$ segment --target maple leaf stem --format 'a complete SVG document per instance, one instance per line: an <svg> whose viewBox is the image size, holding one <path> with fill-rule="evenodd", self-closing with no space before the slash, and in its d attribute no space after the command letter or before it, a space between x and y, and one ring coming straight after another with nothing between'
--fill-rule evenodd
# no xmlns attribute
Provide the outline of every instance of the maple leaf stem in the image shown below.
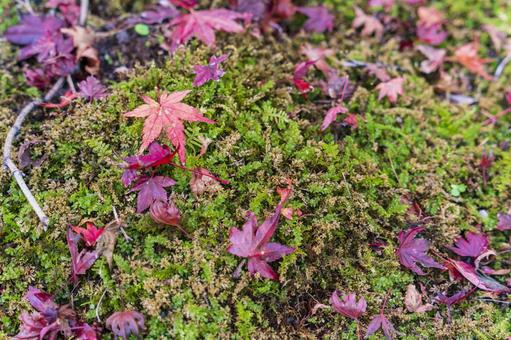
<svg viewBox="0 0 511 340"><path fill-rule="evenodd" d="M215 176L201 172L199 173L203 176L209 177L225 185L230 183L229 181L221 179ZM193 172L198 171L183 166L173 162L170 162L169 164L176 167L190 172Z"/></svg>
<svg viewBox="0 0 511 340"><path fill-rule="evenodd" d="M61 88L64 83L64 76L58 80L42 99L37 99L32 101L23 107L23 108L19 113L14 123L11 127L6 137L3 148L3 163L11 172L17 183L41 222L45 231L47 230L48 222L48 218L45 214L25 182L21 171L12 160L10 156L13 143L25 120L34 108L39 104L51 100Z"/></svg>

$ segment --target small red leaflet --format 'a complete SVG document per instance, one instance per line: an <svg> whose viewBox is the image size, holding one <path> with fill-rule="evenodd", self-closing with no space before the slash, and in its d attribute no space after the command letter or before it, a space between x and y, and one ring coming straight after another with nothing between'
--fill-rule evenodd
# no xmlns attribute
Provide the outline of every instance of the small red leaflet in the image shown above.
<svg viewBox="0 0 511 340"><path fill-rule="evenodd" d="M86 224L86 228L81 227L77 226L72 226L73 231L81 235L85 242L88 247L90 247L94 246L105 230L104 226L97 229L93 222L87 222Z"/></svg>
<svg viewBox="0 0 511 340"><path fill-rule="evenodd" d="M68 246L71 256L71 274L70 279L72 283L77 283L78 279L78 275L83 275L94 263L97 259L99 255L95 252L89 252L84 249L78 254L78 242L80 238L78 234L74 233L71 228L68 228L67 233L67 242Z"/></svg>

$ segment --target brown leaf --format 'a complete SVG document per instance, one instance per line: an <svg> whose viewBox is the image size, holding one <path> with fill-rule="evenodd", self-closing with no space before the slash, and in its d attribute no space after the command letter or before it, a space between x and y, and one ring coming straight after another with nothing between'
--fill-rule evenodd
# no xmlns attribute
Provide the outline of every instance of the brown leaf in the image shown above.
<svg viewBox="0 0 511 340"><path fill-rule="evenodd" d="M33 168L38 167L49 157L46 153L37 159L32 159L30 152L30 150L33 146L41 143L41 141L25 141L20 147L18 151L18 161L20 169L31 167Z"/></svg>
<svg viewBox="0 0 511 340"><path fill-rule="evenodd" d="M96 244L96 251L99 256L104 256L108 263L110 270L112 267L112 261L114 249L116 244L116 240L120 230L120 222L114 221L105 226L105 230L99 239Z"/></svg>
<svg viewBox="0 0 511 340"><path fill-rule="evenodd" d="M78 26L75 26L71 28L65 28L61 29L62 33L63 33L69 36L73 39L73 43L77 50L76 56L77 60L84 60L85 66L85 70L92 75L96 75L99 71L100 63L97 50L92 46L95 42L96 38L95 33L91 29Z"/></svg>
<svg viewBox="0 0 511 340"><path fill-rule="evenodd" d="M406 308L409 312L416 313L423 313L428 311L432 309L434 305L428 304L422 305L422 295L417 291L416 287L412 284L407 286L407 290L404 301Z"/></svg>

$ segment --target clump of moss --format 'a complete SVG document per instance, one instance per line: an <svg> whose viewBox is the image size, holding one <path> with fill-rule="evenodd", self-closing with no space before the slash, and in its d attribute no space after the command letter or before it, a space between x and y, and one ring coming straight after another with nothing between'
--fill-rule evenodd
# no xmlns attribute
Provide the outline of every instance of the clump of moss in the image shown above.
<svg viewBox="0 0 511 340"><path fill-rule="evenodd" d="M297 51L306 39L298 37L292 41L258 40L252 37L220 35L217 52L192 43L161 65L150 64L135 69L126 81L113 84L110 98L94 103L76 102L63 111L47 111L22 130L22 137L42 140L35 151L50 155L42 166L28 172L27 181L52 221L48 232L42 232L23 195L7 173L1 173L0 283L0 335L14 335L18 326L17 315L28 306L22 297L29 284L43 287L62 301L69 301L72 294L76 310L93 322L97 307L102 320L117 309L130 308L142 311L147 317L147 338L288 337L356 337L356 325L326 309L311 316L311 307L317 302L326 303L334 288L358 292L369 301L369 314L376 313L386 293L390 291L389 314L398 331L406 336L443 337L469 337L477 330L481 337L502 338L509 333L509 311L471 299L454 308L451 325L434 316L435 311L422 315L402 313L406 285L413 282L426 284L432 295L447 286L446 274L433 272L424 279L400 268L394 253L396 232L408 226L407 206L401 202L405 194L418 202L432 219L425 234L440 252L461 231L482 223L489 231L495 227L495 217L509 199L511 163L508 153L494 147L496 159L488 185L484 186L476 164L482 152L481 141L493 146L510 137L506 126L482 127L482 115L475 109L456 106L439 100L410 63L403 63L406 91L397 108L377 100L372 83L358 89L348 108L364 116L356 130L318 131L325 109L318 103L319 91L312 92L306 101L296 94L288 78L300 57ZM155 97L157 89L176 91L192 88L192 65L206 63L211 53L230 53L223 79L194 89L186 100L218 124L187 124L187 167L203 167L231 182L220 191L195 197L189 187L190 173L170 166L161 170L179 182L173 188L173 197L183 216L183 225L193 237L188 239L174 229L158 226L146 215L135 214L135 197L121 185L119 162L137 151L141 140L142 120L127 119L121 114L139 105L141 93ZM239 280L231 277L240 261L226 252L229 228L243 224L246 211L253 210L260 219L270 214L279 199L275 188L285 185L286 179L292 179L295 191L288 205L304 212L302 219L282 220L274 238L298 249L277 264L282 283L253 278L245 270ZM111 221L114 206L126 223L131 242L119 236L112 269L100 258L74 291L68 284L68 251L65 244L66 224L93 217L98 225ZM354 44L348 32L330 36L328 44L337 51L337 57L361 55L368 59L382 58L391 63L401 63L392 50L393 40L381 46ZM505 87L506 76L498 82L483 85L494 108L499 106L497 93ZM205 156L199 156L200 136L213 140ZM465 184L468 189L457 198L450 194L451 185ZM389 246L377 253L368 245L382 239ZM357 70L343 70L356 80ZM479 209L486 209L489 217L480 216ZM97 306L103 291L107 291L101 305ZM447 313L441 306L437 310L443 317ZM12 117L13 112L2 112L3 117Z"/></svg>

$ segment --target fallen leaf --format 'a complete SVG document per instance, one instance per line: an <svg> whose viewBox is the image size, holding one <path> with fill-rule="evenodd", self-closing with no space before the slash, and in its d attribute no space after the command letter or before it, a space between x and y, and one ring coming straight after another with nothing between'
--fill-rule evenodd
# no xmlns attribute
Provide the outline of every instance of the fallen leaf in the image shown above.
<svg viewBox="0 0 511 340"><path fill-rule="evenodd" d="M491 80L494 78L488 74L484 68L484 64L492 61L492 59L486 58L488 59L478 57L477 53L479 46L479 42L473 42L462 46L456 49L454 55L453 60L461 64L467 68L471 72L479 75L487 80Z"/></svg>
<svg viewBox="0 0 511 340"><path fill-rule="evenodd" d="M121 312L116 312L107 318L106 323L107 328L109 328L115 336L116 338L119 337L126 340L132 335L139 337L140 333L145 330L144 320L144 316L140 313L136 311L125 311Z"/></svg>
<svg viewBox="0 0 511 340"><path fill-rule="evenodd" d="M323 122L321 126L321 130L323 131L328 128L331 124L331 123L335 121L339 113L348 113L348 109L341 105L337 105L329 109L326 114L324 118Z"/></svg>
<svg viewBox="0 0 511 340"><path fill-rule="evenodd" d="M505 286L501 284L495 280L482 274L477 272L475 268L471 265L464 262L451 259L449 259L445 262L450 266L451 266L451 270L456 270L458 274L462 276L478 288L487 291L498 293L511 293L511 288Z"/></svg>
<svg viewBox="0 0 511 340"><path fill-rule="evenodd" d="M97 241L101 236L104 233L105 229L104 227L96 228L96 226L91 222L87 222L86 224L86 228L81 227L77 226L72 226L73 231L81 235L85 242L87 246L91 247L95 245Z"/></svg>
<svg viewBox="0 0 511 340"><path fill-rule="evenodd" d="M353 20L352 27L355 29L362 27L361 35L367 37L373 35L379 40L383 37L384 27L380 21L376 17L369 15L365 14L359 7L355 7L355 19Z"/></svg>
<svg viewBox="0 0 511 340"><path fill-rule="evenodd" d="M129 192L139 192L137 198L137 212L140 213L144 212L147 209L156 201L167 202L167 194L164 188L175 185L176 183L172 178L164 176L141 176L137 181L134 186Z"/></svg>
<svg viewBox="0 0 511 340"><path fill-rule="evenodd" d="M403 88L404 78L398 77L399 78L394 78L388 81L380 83L376 88L379 90L378 100L382 100L383 98L387 97L390 102L393 103L397 102L398 95L403 95Z"/></svg>
<svg viewBox="0 0 511 340"><path fill-rule="evenodd" d="M225 71L219 68L220 63L224 62L228 58L228 54L224 54L218 57L212 56L209 60L208 65L194 65L194 71L196 75L193 82L193 86L201 86L210 80L217 81L224 75Z"/></svg>
<svg viewBox="0 0 511 340"><path fill-rule="evenodd" d="M175 205L171 198L168 202L156 201L151 205L150 210L150 215L153 220L158 223L173 226L180 226L180 221L181 217L179 209Z"/></svg>
<svg viewBox="0 0 511 340"><path fill-rule="evenodd" d="M444 269L444 267L435 261L435 260L426 254L429 248L429 244L427 240L421 238L417 239L414 237L425 229L422 227L409 228L411 229L401 231L398 236L399 246L396 251L399 258L399 262L403 265L419 275L426 275L418 265L418 263L427 268L433 268Z"/></svg>
<svg viewBox="0 0 511 340"><path fill-rule="evenodd" d="M415 313L424 313L433 309L433 305L429 304L430 303L424 304L422 302L422 295L418 292L414 284L408 284L407 290L404 301L406 309L410 312Z"/></svg>
<svg viewBox="0 0 511 340"><path fill-rule="evenodd" d="M335 311L346 317L350 318L354 320L358 320L366 311L367 305L366 301L362 296L357 303L356 296L353 292L347 295L343 294L341 299L339 298L337 290L331 294L330 302Z"/></svg>
<svg viewBox="0 0 511 340"><path fill-rule="evenodd" d="M143 133L142 144L140 152L146 149L161 133L165 129L168 137L171 142L178 151L178 155L181 163L185 164L185 138L183 121L213 123L215 122L203 116L199 110L181 102L190 91L180 91L171 93L165 92L161 93L156 101L147 96L142 96L142 100L146 103L131 111L124 114L128 117L138 117L145 118Z"/></svg>
<svg viewBox="0 0 511 340"><path fill-rule="evenodd" d="M327 31L332 32L334 23L334 17L325 6L311 6L309 7L298 7L297 11L307 16L308 18L304 25L304 29L307 31L321 33Z"/></svg>

